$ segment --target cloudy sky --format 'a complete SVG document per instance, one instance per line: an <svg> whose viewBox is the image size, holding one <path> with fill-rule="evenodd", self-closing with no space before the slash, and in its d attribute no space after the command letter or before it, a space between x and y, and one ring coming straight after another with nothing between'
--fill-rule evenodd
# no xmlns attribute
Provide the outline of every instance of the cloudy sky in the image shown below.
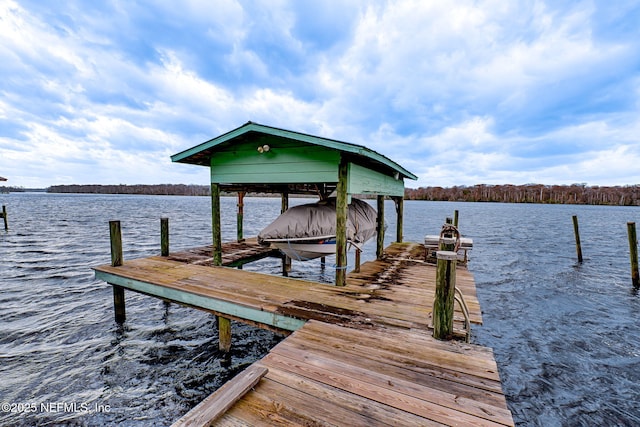
<svg viewBox="0 0 640 427"><path fill-rule="evenodd" d="M171 163L170 156L251 121L364 145L397 161L420 178L406 186L545 183L550 184L628 185L640 183L640 1L417 0L397 1L280 1L188 0L182 1L0 0L0 175L10 179L5 184L24 187L92 183L103 184L208 183L207 168Z"/></svg>

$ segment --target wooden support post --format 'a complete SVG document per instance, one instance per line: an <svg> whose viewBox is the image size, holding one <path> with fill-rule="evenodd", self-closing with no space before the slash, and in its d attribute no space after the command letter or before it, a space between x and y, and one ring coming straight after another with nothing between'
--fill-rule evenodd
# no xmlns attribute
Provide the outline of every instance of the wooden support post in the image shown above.
<svg viewBox="0 0 640 427"><path fill-rule="evenodd" d="M282 195L281 196L281 214L288 210L289 206L289 195L287 191L283 191Z"/></svg>
<svg viewBox="0 0 640 427"><path fill-rule="evenodd" d="M123 256L121 232L121 228L120 221L109 221L110 229L111 257L111 265L115 267L123 265ZM113 289L114 311L115 321L118 323L123 323L126 319L124 288L117 285L112 285Z"/></svg>
<svg viewBox="0 0 640 427"><path fill-rule="evenodd" d="M403 197L394 197L393 199L395 203L397 217L396 228L396 241L400 244L403 240L403 201L404 201Z"/></svg>
<svg viewBox="0 0 640 427"><path fill-rule="evenodd" d="M243 210L244 206L243 200L245 195L245 191L238 192L237 216L237 242L244 242L243 231L243 222L244 214Z"/></svg>
<svg viewBox="0 0 640 427"><path fill-rule="evenodd" d="M222 265L221 219L220 216L221 207L220 198L220 186L216 183L211 183L211 194L212 216L212 238L213 247L212 256L214 265L218 266Z"/></svg>
<svg viewBox="0 0 640 427"><path fill-rule="evenodd" d="M451 339L453 335L453 322L456 276L457 253L452 251L439 251L435 254L437 258L436 285L435 297L433 309L433 334L434 338L444 340Z"/></svg>
<svg viewBox="0 0 640 427"><path fill-rule="evenodd" d="M576 246L576 250L577 254L578 262L582 263L583 261L580 238L578 221L578 217L575 215L572 216L574 230Z"/></svg>
<svg viewBox="0 0 640 427"><path fill-rule="evenodd" d="M282 254L282 273L283 277L288 277L288 273L291 272L292 268L292 259L286 255Z"/></svg>
<svg viewBox="0 0 640 427"><path fill-rule="evenodd" d="M377 195L377 238L376 255L377 259L381 259L383 255L384 247L384 232L385 228L384 219L384 195Z"/></svg>
<svg viewBox="0 0 640 427"><path fill-rule="evenodd" d="M291 258L286 255L284 255L282 259L282 276L287 277L292 268L292 262ZM287 211L289 207L289 196L288 191L283 191L281 195L281 214Z"/></svg>
<svg viewBox="0 0 640 427"><path fill-rule="evenodd" d="M111 255L111 265L115 267L117 266L121 266L123 262L123 252L122 248L121 227L120 221L109 221L110 231Z"/></svg>
<svg viewBox="0 0 640 427"><path fill-rule="evenodd" d="M6 207L4 204L2 207L2 211L1 215L3 219L4 223L4 229L7 230L8 230L8 220Z"/></svg>
<svg viewBox="0 0 640 427"><path fill-rule="evenodd" d="M169 256L169 218L160 218L161 240L161 256L165 257Z"/></svg>
<svg viewBox="0 0 640 427"><path fill-rule="evenodd" d="M348 163L344 158L340 161L338 177L338 182L336 190L337 195L336 204L336 266L335 281L336 286L346 286L347 252L347 242L346 229L348 205L347 185L348 173Z"/></svg>
<svg viewBox="0 0 640 427"><path fill-rule="evenodd" d="M221 316L217 316L218 329L219 341L219 350L228 353L231 347L231 323L230 319Z"/></svg>
<svg viewBox="0 0 640 427"><path fill-rule="evenodd" d="M355 256L355 265L354 272L360 273L361 255L361 250L357 248L356 247Z"/></svg>
<svg viewBox="0 0 640 427"><path fill-rule="evenodd" d="M635 288L640 287L639 265L638 262L638 245L635 222L627 222L628 233L628 237L630 250L631 272L632 279L632 283Z"/></svg>
<svg viewBox="0 0 640 427"><path fill-rule="evenodd" d="M120 286L116 285L112 285L113 289L114 311L114 316L116 323L121 324L125 322L126 318L125 297L124 292L124 288Z"/></svg>
<svg viewBox="0 0 640 427"><path fill-rule="evenodd" d="M458 210L454 210L453 226L458 227L459 213L459 211Z"/></svg>

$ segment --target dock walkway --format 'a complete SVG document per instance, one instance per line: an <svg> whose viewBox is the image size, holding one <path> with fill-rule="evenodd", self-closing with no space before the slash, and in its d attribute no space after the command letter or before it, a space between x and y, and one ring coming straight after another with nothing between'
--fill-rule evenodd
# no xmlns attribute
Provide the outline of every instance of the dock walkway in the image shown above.
<svg viewBox="0 0 640 427"><path fill-rule="evenodd" d="M271 350L266 357L255 363L176 422L175 426L198 425L367 425L514 425L502 391L496 363L491 350L477 345L433 339L428 328L435 291L435 266L424 261L424 249L421 244L403 243L388 247L382 260L368 262L347 276L347 285L342 287L227 268L189 264L164 257L153 257L129 261L118 267L102 266L96 268L96 277L122 287L188 305L251 324L292 334ZM465 296L473 323L482 323L481 313L472 276L464 267L458 267L457 285Z"/></svg>

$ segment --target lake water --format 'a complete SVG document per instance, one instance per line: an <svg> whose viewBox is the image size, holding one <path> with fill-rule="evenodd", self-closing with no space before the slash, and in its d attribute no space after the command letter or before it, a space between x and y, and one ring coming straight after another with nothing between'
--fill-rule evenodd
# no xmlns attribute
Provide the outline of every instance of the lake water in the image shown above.
<svg viewBox="0 0 640 427"><path fill-rule="evenodd" d="M211 240L210 201L205 197L185 197L14 193L0 195L0 203L7 206L10 230L0 232L0 425L117 425L128 426L169 425L240 370L261 357L281 339L274 334L234 322L231 361L227 367L218 351L214 316L127 291L127 321L122 328L114 323L111 286L96 280L90 267L110 262L108 220L121 220L125 260L159 254L159 217L170 217L171 250L206 245ZM640 208L626 207L496 204L405 201L405 237L406 241L422 241L425 234L438 234L444 219L459 209L461 233L475 240L469 267L475 276L485 324L473 328L473 342L494 348L509 406L518 425L640 425L640 297L631 285L626 221L640 222ZM278 198L245 198L245 235L253 235L277 216L281 205ZM295 263L292 276L331 282L334 271L315 262ZM222 198L223 239L235 240L235 198ZM577 264L571 216L579 216L584 262ZM385 204L388 244L395 237L395 211L391 202ZM244 268L279 273L281 266L278 260L265 260ZM375 258L375 241L366 244L362 262ZM292 199L291 206L309 200Z"/></svg>

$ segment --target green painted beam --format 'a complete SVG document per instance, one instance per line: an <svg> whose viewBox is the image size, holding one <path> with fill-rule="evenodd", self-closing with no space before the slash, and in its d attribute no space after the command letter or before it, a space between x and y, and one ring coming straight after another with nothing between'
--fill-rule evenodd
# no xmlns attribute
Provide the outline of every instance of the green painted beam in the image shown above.
<svg viewBox="0 0 640 427"><path fill-rule="evenodd" d="M348 194L372 194L388 196L404 196L404 182L402 178L397 179L393 177L359 165L357 164L349 163L348 190Z"/></svg>
<svg viewBox="0 0 640 427"><path fill-rule="evenodd" d="M146 294L208 310L285 330L294 331L302 327L307 321L299 319L244 306L242 305L171 288L165 287L134 279L127 278L110 273L99 271L95 271L95 278L111 284Z"/></svg>
<svg viewBox="0 0 640 427"><path fill-rule="evenodd" d="M273 143L268 151L258 152L254 144L244 144L234 147L234 149L213 153L211 160L211 182L240 184L277 183L321 182L338 182L338 165L340 156L338 152L329 150L323 147L280 145Z"/></svg>

